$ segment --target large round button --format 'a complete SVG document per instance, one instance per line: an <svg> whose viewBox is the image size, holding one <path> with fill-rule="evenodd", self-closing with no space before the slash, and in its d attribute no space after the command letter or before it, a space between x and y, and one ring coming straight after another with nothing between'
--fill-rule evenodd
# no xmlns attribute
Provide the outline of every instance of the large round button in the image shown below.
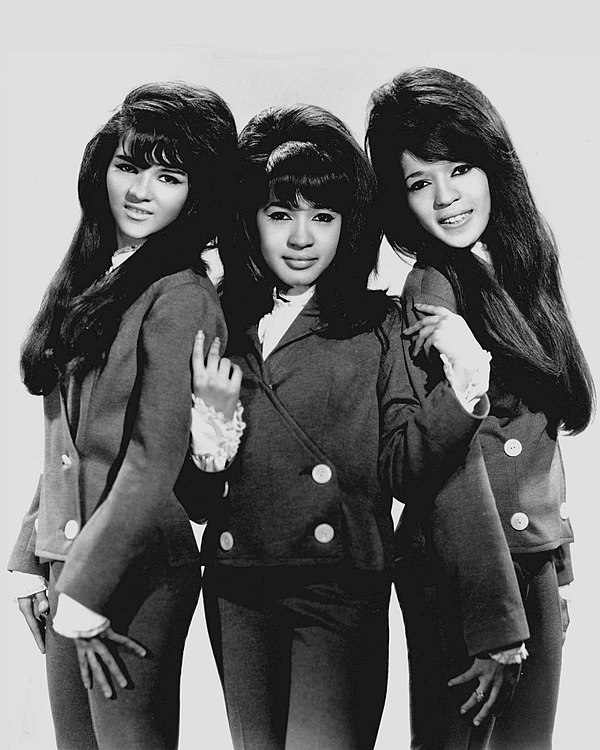
<svg viewBox="0 0 600 750"><path fill-rule="evenodd" d="M311 474L314 481L319 484L324 484L330 481L332 475L332 471L330 467L324 464L317 464L312 470Z"/></svg>
<svg viewBox="0 0 600 750"><path fill-rule="evenodd" d="M504 450L507 455L513 457L518 456L522 451L522 445L520 441L516 439L510 439L505 442L504 446Z"/></svg>
<svg viewBox="0 0 600 750"><path fill-rule="evenodd" d="M68 467L72 465L72 460L67 454L63 454L61 457L61 461L63 465L63 466Z"/></svg>
<svg viewBox="0 0 600 750"><path fill-rule="evenodd" d="M335 534L334 530L328 523L323 523L318 525L315 529L314 534L316 540L321 543L327 543L333 540Z"/></svg>
<svg viewBox="0 0 600 750"><path fill-rule="evenodd" d="M568 507L566 502L562 502L560 506L559 512L562 519L565 520L569 518L569 512Z"/></svg>
<svg viewBox="0 0 600 750"><path fill-rule="evenodd" d="M516 512L510 519L511 526L516 530L520 531L525 529L529 524L529 518L525 513L521 512Z"/></svg>
<svg viewBox="0 0 600 750"><path fill-rule="evenodd" d="M77 535L79 531L79 525L76 520L70 519L66 524L64 530L64 534L66 538L70 540L74 539Z"/></svg>
<svg viewBox="0 0 600 750"><path fill-rule="evenodd" d="M228 551L232 549L234 545L234 540L232 534L226 531L220 535L220 546L224 551Z"/></svg>

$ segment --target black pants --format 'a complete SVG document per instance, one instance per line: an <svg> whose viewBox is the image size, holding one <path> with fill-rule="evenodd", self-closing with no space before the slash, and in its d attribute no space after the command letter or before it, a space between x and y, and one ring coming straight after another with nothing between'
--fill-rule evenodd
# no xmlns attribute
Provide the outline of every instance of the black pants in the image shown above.
<svg viewBox="0 0 600 750"><path fill-rule="evenodd" d="M130 680L131 689L122 689L115 685L116 698L106 699L96 684L90 692L83 687L73 640L58 635L48 626L46 637L46 664L51 707L58 750L173 750L177 747L179 726L180 676L184 643L200 592L201 570L197 564L171 568L157 560L152 560L132 571L122 583L111 605L110 619L113 630L128 635L148 649L148 657L141 659L124 650L118 651L118 661ZM56 562L51 565L49 592L51 617L56 611L57 596L55 588L63 563Z"/></svg>
<svg viewBox="0 0 600 750"><path fill-rule="evenodd" d="M527 643L529 657L524 663L512 700L499 716L476 728L472 723L476 710L464 716L459 715L459 709L476 687L474 682L449 688L446 681L467 670L472 662L466 651L456 604L448 594L435 586L420 585L407 578L400 566L395 575L396 590L404 618L409 658L412 750L550 750L558 697L562 650L562 630L556 573L550 553L534 553L513 556L530 631L530 638Z"/></svg>
<svg viewBox="0 0 600 750"><path fill-rule="evenodd" d="M234 747L238 750L367 750L374 746L385 700L388 664L388 619L390 584L389 574L333 569L215 569L205 570L203 594L210 639L222 682Z"/></svg>

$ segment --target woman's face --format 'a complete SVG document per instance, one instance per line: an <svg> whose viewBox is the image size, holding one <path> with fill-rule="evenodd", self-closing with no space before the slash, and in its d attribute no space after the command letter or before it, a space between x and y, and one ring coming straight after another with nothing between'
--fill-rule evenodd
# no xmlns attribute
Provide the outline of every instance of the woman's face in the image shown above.
<svg viewBox="0 0 600 750"><path fill-rule="evenodd" d="M148 166L137 166L126 154L122 144L116 149L107 171L106 182L110 207L115 221L118 248L130 245L138 245L173 222L179 215L186 201L189 190L189 181L187 173L179 169L155 164Z"/></svg>
<svg viewBox="0 0 600 750"><path fill-rule="evenodd" d="M256 218L261 252L267 266L277 279L279 288L289 294L301 294L313 285L334 259L339 241L342 223L342 214L327 208L315 207L301 199L297 208L291 208L280 205L274 199L258 210Z"/></svg>
<svg viewBox="0 0 600 750"><path fill-rule="evenodd" d="M420 159L406 150L402 155L401 162L407 193L408 206L424 229L435 238L454 248L471 248L481 237L489 222L491 207L491 200L487 176L481 169L464 162L454 162L442 161L428 162Z"/></svg>

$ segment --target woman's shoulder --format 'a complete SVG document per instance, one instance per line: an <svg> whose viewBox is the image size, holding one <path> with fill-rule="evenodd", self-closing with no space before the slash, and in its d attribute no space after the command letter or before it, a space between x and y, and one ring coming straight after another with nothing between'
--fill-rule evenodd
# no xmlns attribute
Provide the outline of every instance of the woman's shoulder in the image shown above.
<svg viewBox="0 0 600 750"><path fill-rule="evenodd" d="M209 299L218 305L218 295L212 282L205 276L190 267L162 277L153 283L147 290L145 295L149 305L153 304L160 298L166 296L189 300L193 302L203 298L205 303Z"/></svg>
<svg viewBox="0 0 600 750"><path fill-rule="evenodd" d="M431 266L416 262L408 275L403 290L403 297L408 298L436 298L442 301L454 301L455 297L450 281L438 270Z"/></svg>

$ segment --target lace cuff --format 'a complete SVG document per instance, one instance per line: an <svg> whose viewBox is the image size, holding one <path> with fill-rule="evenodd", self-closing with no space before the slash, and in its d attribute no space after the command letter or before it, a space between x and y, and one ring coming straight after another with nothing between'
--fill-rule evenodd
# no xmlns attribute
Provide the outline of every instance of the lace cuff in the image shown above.
<svg viewBox="0 0 600 750"><path fill-rule="evenodd" d="M513 664L521 664L528 657L528 653L524 644L519 645L521 646L502 650L489 654L490 658L504 665Z"/></svg>
<svg viewBox="0 0 600 750"><path fill-rule="evenodd" d="M214 407L206 405L203 399L192 396L194 405L192 409L191 442L190 451L197 467L204 471L212 473L223 471L231 462L237 453L241 437L246 426L242 419L243 407L239 400L232 420L226 421L222 413L215 411Z"/></svg>
<svg viewBox="0 0 600 750"><path fill-rule="evenodd" d="M481 361L472 373L471 379L466 388L459 386L456 381L456 377L453 366L448 358L445 354L440 354L443 365L445 375L457 398L461 404L469 413L473 413L478 402L485 394L489 387L490 363L492 356L489 351L481 350Z"/></svg>

